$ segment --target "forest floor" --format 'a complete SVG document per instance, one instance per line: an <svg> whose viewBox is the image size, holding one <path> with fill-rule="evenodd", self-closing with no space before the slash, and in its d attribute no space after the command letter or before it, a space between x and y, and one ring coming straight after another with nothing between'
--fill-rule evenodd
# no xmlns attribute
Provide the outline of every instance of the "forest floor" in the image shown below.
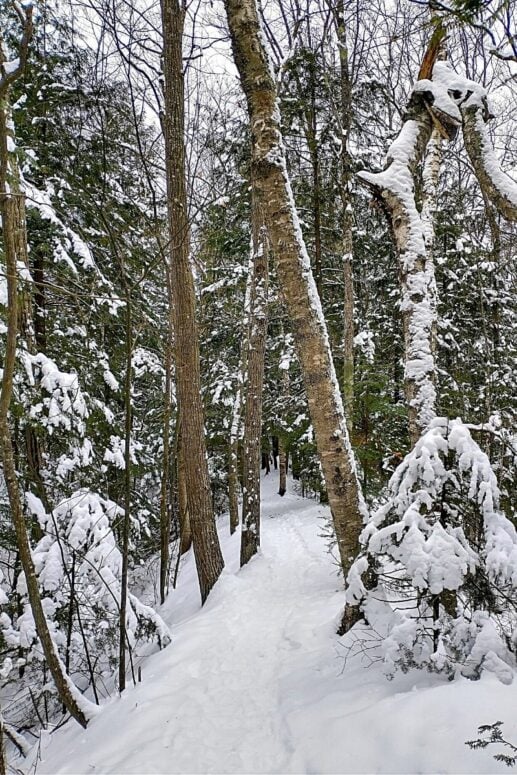
<svg viewBox="0 0 517 775"><path fill-rule="evenodd" d="M238 569L239 537L227 535L227 520L221 520L220 532L227 565L223 575L202 610L199 604L193 557L189 555L181 567L178 587L160 611L172 630L173 642L168 648L143 660L142 682L109 702L85 732L71 721L41 744L39 758L23 768L28 772L89 774L200 773L497 773L510 771L491 757L497 750L471 751L464 742L477 736L477 726L501 720L507 737L517 742L517 681L506 687L490 674L475 682L460 678L452 682L427 672L411 671L387 681L378 662L366 663L364 654L346 659L346 648L335 632L343 602L341 582L324 536L326 509L315 502L289 492L283 499L276 495L276 476L263 479L262 552L242 570Z"/></svg>

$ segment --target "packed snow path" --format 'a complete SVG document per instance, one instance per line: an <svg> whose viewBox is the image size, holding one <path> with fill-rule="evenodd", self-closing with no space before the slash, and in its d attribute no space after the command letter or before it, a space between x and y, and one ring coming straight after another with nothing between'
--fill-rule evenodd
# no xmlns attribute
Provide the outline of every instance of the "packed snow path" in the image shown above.
<svg viewBox="0 0 517 775"><path fill-rule="evenodd" d="M477 725L504 720L507 736L517 740L514 712L517 705L516 686L504 686L489 676L476 683L465 680L448 683L438 677L416 671L388 683L377 664L367 668L358 658L344 663L345 650L334 632L344 600L336 566L326 548L324 508L289 493L282 499L276 495L276 477L264 479L262 551L245 569L238 570L239 536L228 538L226 522L220 524L227 569L202 610L199 606L193 559L188 557L181 570L179 586L161 610L173 633L173 645L142 662L142 683L109 702L85 732L71 722L52 736L48 746L42 745L37 773L110 773L120 775L143 773L475 773L508 771L492 759L490 751L470 751L463 742L476 736Z"/></svg>

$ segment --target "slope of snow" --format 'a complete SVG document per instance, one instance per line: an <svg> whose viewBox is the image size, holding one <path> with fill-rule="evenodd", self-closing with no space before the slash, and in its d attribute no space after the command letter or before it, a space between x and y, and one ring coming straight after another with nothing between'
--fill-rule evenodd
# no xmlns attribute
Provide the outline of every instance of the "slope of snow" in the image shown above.
<svg viewBox="0 0 517 775"><path fill-rule="evenodd" d="M335 564L321 535L326 509L289 493L282 499L275 494L277 482L270 475L263 482L263 550L245 569L238 571L238 536L228 537L226 521L220 527L227 567L204 608L200 611L192 556L187 558L180 573L180 583L160 612L172 630L173 644L143 662L142 683L109 702L85 731L70 722L42 743L36 772L51 774L256 773L495 773L509 770L492 759L492 751L470 751L463 742L476 736L477 725L502 720L505 736L517 741L517 683L506 687L490 675L475 683L464 679L448 683L429 673L413 671L387 682L376 662L368 667L357 657L344 662L345 648L335 631L344 599Z"/></svg>

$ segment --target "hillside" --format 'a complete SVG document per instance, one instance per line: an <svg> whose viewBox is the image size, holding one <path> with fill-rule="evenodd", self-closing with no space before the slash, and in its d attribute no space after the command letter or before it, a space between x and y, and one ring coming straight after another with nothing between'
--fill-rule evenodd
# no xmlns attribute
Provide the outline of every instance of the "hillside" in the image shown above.
<svg viewBox="0 0 517 775"><path fill-rule="evenodd" d="M118 773L374 773L471 773L508 772L507 767L494 761L491 752L469 750L463 742L476 736L477 725L502 720L507 737L517 740L517 685L505 686L489 674L477 682L460 679L450 683L428 673L411 672L387 681L378 663L368 664L358 656L345 662L345 646L334 633L343 600L336 568L323 537L325 508L292 494L292 488L282 500L276 494L276 478L263 478L263 524L262 551L243 571L238 569L238 534L229 539L225 521L219 524L227 567L204 608L200 611L193 559L190 555L181 570L179 585L161 611L173 633L173 645L142 663L142 683L107 704L86 732L71 722L42 742L36 773ZM32 761L25 771L34 771Z"/></svg>

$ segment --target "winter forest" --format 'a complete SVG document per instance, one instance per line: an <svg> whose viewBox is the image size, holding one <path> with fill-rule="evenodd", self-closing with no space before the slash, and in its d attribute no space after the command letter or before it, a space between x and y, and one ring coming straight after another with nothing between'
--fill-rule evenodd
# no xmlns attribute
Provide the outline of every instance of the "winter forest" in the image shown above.
<svg viewBox="0 0 517 775"><path fill-rule="evenodd" d="M505 773L517 767L517 437L515 428L517 385L517 5L504 0L0 0L0 774L181 773Z"/></svg>

